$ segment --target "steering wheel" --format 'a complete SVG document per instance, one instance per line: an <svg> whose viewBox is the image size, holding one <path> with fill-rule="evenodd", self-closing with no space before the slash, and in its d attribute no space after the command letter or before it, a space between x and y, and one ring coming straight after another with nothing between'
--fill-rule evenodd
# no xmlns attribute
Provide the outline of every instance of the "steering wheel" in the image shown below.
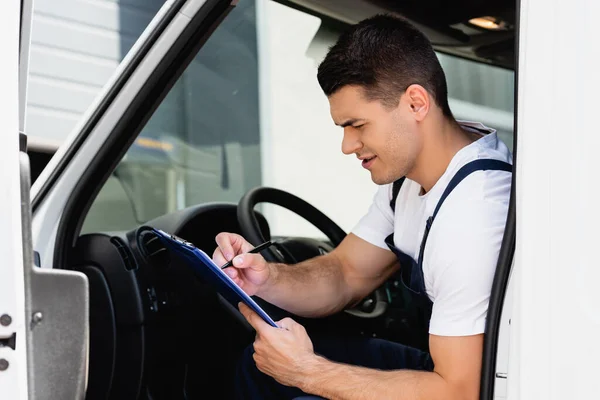
<svg viewBox="0 0 600 400"><path fill-rule="evenodd" d="M258 203L271 203L287 209L300 216L321 231L329 239L329 243L318 240L306 238L291 238L274 241L272 246L263 253L266 261L294 264L309 258L327 254L341 243L346 234L336 223L319 210L302 199L288 192L278 189L267 187L257 187L247 192L240 200L237 210L237 216L241 231L243 237L255 246L270 239L263 234L254 209ZM343 311L355 316L365 318L374 318L383 314L388 306L384 289L379 288L352 308Z"/></svg>

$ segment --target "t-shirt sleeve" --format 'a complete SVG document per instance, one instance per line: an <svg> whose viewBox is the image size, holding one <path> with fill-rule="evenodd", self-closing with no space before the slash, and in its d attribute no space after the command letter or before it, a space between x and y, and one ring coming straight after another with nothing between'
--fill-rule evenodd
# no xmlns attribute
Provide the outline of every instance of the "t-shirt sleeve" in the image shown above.
<svg viewBox="0 0 600 400"><path fill-rule="evenodd" d="M445 216L440 212L433 225L425 254L425 260L429 257L428 266L432 272L431 288L434 302L430 324L430 334L445 336L464 336L484 333L490 294L507 216L507 204L482 200L462 205L460 212ZM451 208L459 205L443 204ZM438 223L443 229L435 230Z"/></svg>
<svg viewBox="0 0 600 400"><path fill-rule="evenodd" d="M363 216L351 231L355 235L372 244L385 249L389 249L385 242L386 237L394 231L394 216L391 208L389 204L391 192L391 185L381 185L378 189L374 196L373 201L369 208L368 212Z"/></svg>

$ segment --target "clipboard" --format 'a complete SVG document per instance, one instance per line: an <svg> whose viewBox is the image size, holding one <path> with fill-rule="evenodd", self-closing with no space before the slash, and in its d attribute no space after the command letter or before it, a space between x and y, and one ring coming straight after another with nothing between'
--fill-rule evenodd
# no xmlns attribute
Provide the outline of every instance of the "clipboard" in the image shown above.
<svg viewBox="0 0 600 400"><path fill-rule="evenodd" d="M212 260L206 253L189 242L176 236L153 227L153 231L170 250L180 255L200 277L212 283L220 294L235 305L242 301L260 316L266 322L272 326L278 328L277 324L273 320L252 298L248 295L217 265Z"/></svg>

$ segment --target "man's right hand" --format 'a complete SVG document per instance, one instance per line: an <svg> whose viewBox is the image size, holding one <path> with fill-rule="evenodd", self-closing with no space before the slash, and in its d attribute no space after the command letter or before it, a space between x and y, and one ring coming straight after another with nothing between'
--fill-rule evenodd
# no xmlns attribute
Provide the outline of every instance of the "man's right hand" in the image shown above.
<svg viewBox="0 0 600 400"><path fill-rule="evenodd" d="M265 259L259 254L247 253L254 247L241 236L233 233L221 232L216 237L217 247L213 254L213 261L218 265L222 265L233 259L233 267L228 267L224 271L228 276L250 296L257 294L262 286L267 282L270 276L270 269Z"/></svg>

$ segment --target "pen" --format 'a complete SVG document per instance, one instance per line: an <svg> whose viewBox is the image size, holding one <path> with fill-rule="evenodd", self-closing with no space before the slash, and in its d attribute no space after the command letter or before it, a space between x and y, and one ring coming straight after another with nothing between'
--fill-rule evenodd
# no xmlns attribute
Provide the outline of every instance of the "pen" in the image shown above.
<svg viewBox="0 0 600 400"><path fill-rule="evenodd" d="M272 245L272 241L268 241L266 242L261 244L250 250L248 253L257 253ZM234 259L232 259L219 268L224 269L231 266L232 266L233 260Z"/></svg>

